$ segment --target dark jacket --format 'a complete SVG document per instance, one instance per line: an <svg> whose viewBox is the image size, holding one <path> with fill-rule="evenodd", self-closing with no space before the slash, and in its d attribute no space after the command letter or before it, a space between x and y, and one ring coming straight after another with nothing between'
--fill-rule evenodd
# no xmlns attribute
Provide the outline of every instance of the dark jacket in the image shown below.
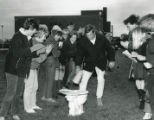
<svg viewBox="0 0 154 120"><path fill-rule="evenodd" d="M13 37L10 42L10 45L8 53L6 57L5 68L5 72L10 73L16 75L18 75L20 77L24 77L24 78L29 75L30 66L32 57L37 55L35 54L37 53L31 53L30 46L30 44L27 38L28 37L24 35L20 32L17 32Z"/></svg>
<svg viewBox="0 0 154 120"><path fill-rule="evenodd" d="M154 35L148 40L148 43L147 43L147 49L146 49L146 58L147 58L147 62L151 63L153 67L153 69L154 69ZM153 70L154 71L154 70ZM154 74L154 73L153 74Z"/></svg>
<svg viewBox="0 0 154 120"><path fill-rule="evenodd" d="M79 40L78 43L78 49L76 58L75 63L76 61L76 65L81 65L83 61L84 58L84 60L85 66L84 64L84 69L91 72L93 71L95 66L99 67L101 70L105 70L107 61L107 59L110 61L114 61L115 59L115 55L114 51L111 46L108 40L103 36L99 34L96 34L96 40L94 46L85 36L84 38Z"/></svg>
<svg viewBox="0 0 154 120"><path fill-rule="evenodd" d="M73 58L74 61L76 56L77 50L77 43L76 42L72 44L70 40L66 40L65 42L64 40L63 46L61 52L61 53L66 62L67 62L71 59L69 58Z"/></svg>

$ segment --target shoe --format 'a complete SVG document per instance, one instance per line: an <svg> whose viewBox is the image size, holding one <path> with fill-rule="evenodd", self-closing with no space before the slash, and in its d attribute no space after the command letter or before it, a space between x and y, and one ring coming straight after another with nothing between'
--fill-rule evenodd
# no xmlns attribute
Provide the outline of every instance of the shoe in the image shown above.
<svg viewBox="0 0 154 120"><path fill-rule="evenodd" d="M13 118L12 116L13 120L20 120L20 117L17 115L13 115Z"/></svg>
<svg viewBox="0 0 154 120"><path fill-rule="evenodd" d="M24 110L28 113L36 113L34 109L28 109L30 110Z"/></svg>
<svg viewBox="0 0 154 120"><path fill-rule="evenodd" d="M5 120L5 117L1 116L0 115L0 120Z"/></svg>
<svg viewBox="0 0 154 120"><path fill-rule="evenodd" d="M101 98L97 98L97 103L98 107L102 107L103 105Z"/></svg>
<svg viewBox="0 0 154 120"><path fill-rule="evenodd" d="M144 117L143 115L143 120L151 120L152 118L152 113L145 113Z"/></svg>
<svg viewBox="0 0 154 120"><path fill-rule="evenodd" d="M57 103L57 101L52 98L47 98L47 101L53 103Z"/></svg>
<svg viewBox="0 0 154 120"><path fill-rule="evenodd" d="M38 110L42 110L42 108L38 106L35 106L31 108Z"/></svg>

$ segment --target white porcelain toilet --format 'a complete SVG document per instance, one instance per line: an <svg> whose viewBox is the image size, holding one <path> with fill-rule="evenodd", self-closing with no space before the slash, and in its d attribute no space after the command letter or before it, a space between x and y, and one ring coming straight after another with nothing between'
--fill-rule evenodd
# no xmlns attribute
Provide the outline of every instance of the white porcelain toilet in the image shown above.
<svg viewBox="0 0 154 120"><path fill-rule="evenodd" d="M66 98L68 102L69 112L69 116L76 116L80 115L84 113L83 106L87 99L87 97L88 91L74 90L65 89L61 89L60 92L65 95L66 95L65 98Z"/></svg>

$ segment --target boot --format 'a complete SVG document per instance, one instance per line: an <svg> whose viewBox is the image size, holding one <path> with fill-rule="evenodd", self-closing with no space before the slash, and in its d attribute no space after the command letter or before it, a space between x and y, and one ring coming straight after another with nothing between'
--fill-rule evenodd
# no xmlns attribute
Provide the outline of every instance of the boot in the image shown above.
<svg viewBox="0 0 154 120"><path fill-rule="evenodd" d="M141 93L140 102L139 108L142 109L144 109L145 99L145 91L144 90L140 90Z"/></svg>

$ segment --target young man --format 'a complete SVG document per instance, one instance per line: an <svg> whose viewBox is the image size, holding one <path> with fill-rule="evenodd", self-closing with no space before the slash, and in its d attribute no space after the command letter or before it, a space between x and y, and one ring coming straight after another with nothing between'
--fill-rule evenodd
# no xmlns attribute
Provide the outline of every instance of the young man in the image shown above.
<svg viewBox="0 0 154 120"><path fill-rule="evenodd" d="M49 102L55 103L57 101L53 98L54 94L56 97L56 94L54 92L57 90L53 89L54 85L55 78L56 68L60 67L59 66L59 62L58 58L60 55L59 44L59 40L62 36L62 32L60 31L58 31L54 29L51 30L51 35L49 37L46 41L45 44L47 45L51 44L53 45L53 49L52 50L49 54L46 61L45 62L45 79L43 93L41 94L43 94L41 99Z"/></svg>
<svg viewBox="0 0 154 120"><path fill-rule="evenodd" d="M24 80L29 74L31 61L32 57L37 56L36 52L33 51L37 51L35 50L42 48L42 45L38 44L34 46L30 47L29 41L32 35L36 32L38 28L38 24L36 20L31 18L26 20L23 25L19 30L19 32L15 33L15 34L10 42L10 45L8 53L6 57L5 70L7 82L7 91L4 98L1 106L0 115L0 120L5 120L6 115L7 115L9 110L11 109L11 110L13 117L14 120L20 120L20 117L18 116L19 110L19 105L20 95L23 88Z"/></svg>
<svg viewBox="0 0 154 120"><path fill-rule="evenodd" d="M107 62L107 58L109 61L109 66L110 68L114 67L115 61L114 63L115 57L114 51L111 47L108 41L105 37L101 35L96 33L95 26L94 26L90 24L85 27L85 37L83 37L83 39L79 41L78 46L78 48L76 60L77 70L75 71L78 71L80 65L82 64L84 58L84 63L82 77L79 90L86 90L88 81L92 75L93 71L96 70L97 78L98 81L97 86L97 90L96 94L97 98L97 102L98 106L102 106L102 100L101 100L103 95L104 87L105 80L104 79L105 70Z"/></svg>
<svg viewBox="0 0 154 120"><path fill-rule="evenodd" d="M65 84L63 84L64 86L62 87L69 87L69 85L71 85L73 77L74 79L75 73L75 62L74 62L77 50L77 43L76 45L77 39L77 35L76 31L72 31L69 36L68 39L69 40L64 41L63 47L62 50L63 55L66 63L65 68L65 72L66 74L67 72L67 77L65 73L65 76L63 83Z"/></svg>
<svg viewBox="0 0 154 120"><path fill-rule="evenodd" d="M137 27L138 23L138 21L139 17L133 14L131 15L123 21L127 28L129 32L129 37L127 41L121 41L120 43L124 48L129 50L130 49L132 48L132 35L131 31L135 28ZM133 60L130 68L129 79L130 81L134 79L133 67L135 66L135 62L134 64Z"/></svg>

